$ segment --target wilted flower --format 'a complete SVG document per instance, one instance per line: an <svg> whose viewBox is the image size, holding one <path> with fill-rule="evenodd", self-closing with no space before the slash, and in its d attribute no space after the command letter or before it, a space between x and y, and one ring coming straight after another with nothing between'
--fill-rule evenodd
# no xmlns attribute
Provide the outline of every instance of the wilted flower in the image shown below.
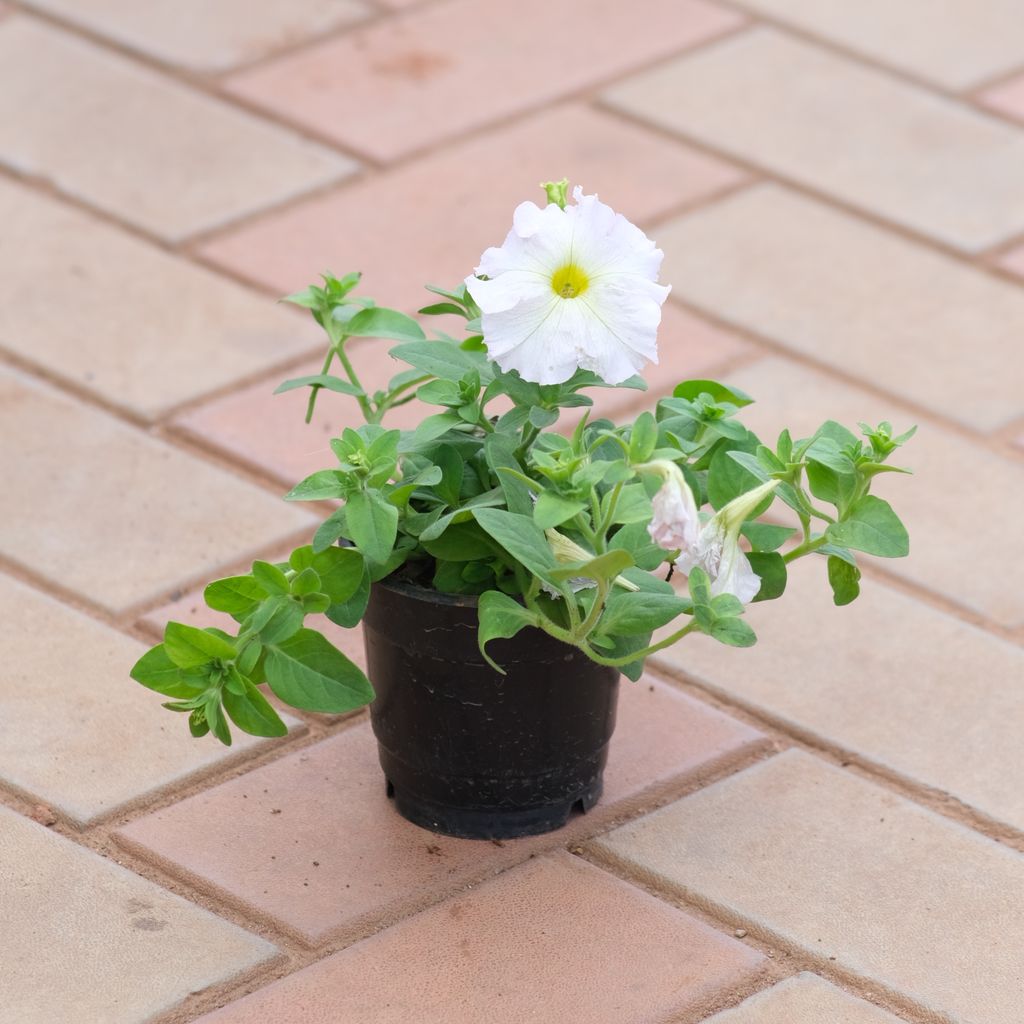
<svg viewBox="0 0 1024 1024"><path fill-rule="evenodd" d="M559 533L552 527L544 531L557 563L570 564L591 561L595 556L567 537ZM574 593L584 589L596 588L597 584L595 580L589 577L581 576L569 578L566 582L568 587ZM638 591L638 586L620 575L614 580L615 584L629 591ZM543 581L540 586L547 594L556 599L563 596L558 590Z"/></svg>
<svg viewBox="0 0 1024 1024"><path fill-rule="evenodd" d="M739 529L749 515L777 486L778 481L771 480L754 489L735 498L708 520L693 545L682 551L674 565L686 575L695 567L701 567L710 577L712 597L724 593L732 594L745 604L750 602L760 590L761 582L739 545Z"/></svg>
<svg viewBox="0 0 1024 1024"><path fill-rule="evenodd" d="M666 551L689 550L696 545L701 527L697 505L691 490L678 466L667 460L658 460L647 464L644 468L657 472L662 476L663 484L652 499L653 513L648 532L653 542Z"/></svg>
<svg viewBox="0 0 1024 1024"><path fill-rule="evenodd" d="M656 334L669 288L656 283L663 253L631 222L577 186L572 194L576 204L563 208L555 201L542 209L532 202L524 202L515 209L512 228L502 246L486 249L475 274L465 280L467 288L482 311L482 332L489 354L504 371L515 370L526 380L543 384L564 383L580 368L590 370L612 385L620 383L641 369L647 360L657 362Z"/></svg>

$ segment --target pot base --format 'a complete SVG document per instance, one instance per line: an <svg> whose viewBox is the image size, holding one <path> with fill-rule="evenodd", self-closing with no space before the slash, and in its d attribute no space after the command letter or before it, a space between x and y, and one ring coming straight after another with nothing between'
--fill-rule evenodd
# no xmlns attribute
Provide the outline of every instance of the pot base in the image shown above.
<svg viewBox="0 0 1024 1024"><path fill-rule="evenodd" d="M402 816L414 824L434 832L457 838L492 840L511 839L547 833L565 826L575 808L585 813L597 803L603 790L603 781L599 776L590 786L567 801L530 808L496 810L455 807L423 799L397 788L390 780L386 780L387 796L394 800L396 809Z"/></svg>

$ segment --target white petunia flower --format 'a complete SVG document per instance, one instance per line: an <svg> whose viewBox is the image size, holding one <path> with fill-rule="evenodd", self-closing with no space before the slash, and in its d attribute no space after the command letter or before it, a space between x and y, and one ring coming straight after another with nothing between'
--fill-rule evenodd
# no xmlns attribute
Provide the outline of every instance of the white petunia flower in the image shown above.
<svg viewBox="0 0 1024 1024"><path fill-rule="evenodd" d="M666 551L689 550L696 545L701 526L697 505L692 492L679 468L672 461L658 460L643 467L659 473L663 479L662 485L652 499L653 515L647 529L652 541Z"/></svg>
<svg viewBox="0 0 1024 1024"><path fill-rule="evenodd" d="M563 209L555 202L542 209L532 202L524 202L515 209L512 228L502 246L485 250L475 274L465 280L467 289L482 311L482 334L490 356L504 371L515 370L526 380L548 385L566 381L580 368L594 372L609 384L618 384L642 369L646 361L657 362L656 332L661 320L661 306L671 289L656 282L664 254L631 222L577 186L572 194L576 205Z"/></svg>
<svg viewBox="0 0 1024 1024"><path fill-rule="evenodd" d="M739 529L750 514L777 486L778 481L771 480L731 501L707 521L693 545L682 552L675 562L676 567L686 574L698 566L706 572L711 582L710 590L713 597L723 593L732 594L745 604L749 603L760 590L761 582L739 545Z"/></svg>

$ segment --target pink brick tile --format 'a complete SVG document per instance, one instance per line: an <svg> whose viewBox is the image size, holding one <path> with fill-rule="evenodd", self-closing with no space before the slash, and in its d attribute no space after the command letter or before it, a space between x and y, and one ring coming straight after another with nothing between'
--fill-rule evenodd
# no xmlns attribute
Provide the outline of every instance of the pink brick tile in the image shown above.
<svg viewBox="0 0 1024 1024"><path fill-rule="evenodd" d="M760 954L613 876L561 852L524 864L485 884L200 1019L203 1024L278 1024L358 1021L362 1024L477 1024L522 1024L527 1021L559 1021L565 1024L603 1024L663 1020L729 986L749 981L765 963Z"/></svg>
<svg viewBox="0 0 1024 1024"><path fill-rule="evenodd" d="M352 32L226 80L229 90L380 160L390 160L503 117L535 107L675 53L743 23L740 17L699 0L563 0L555 14L546 0L522 0L512 5L498 0L457 0L417 10Z"/></svg>
<svg viewBox="0 0 1024 1024"><path fill-rule="evenodd" d="M619 720L606 777L606 793L599 807L558 835L496 845L441 837L405 822L388 803L369 724L363 724L128 825L119 835L133 848L178 872L182 870L313 942L336 930L355 936L377 922L391 920L522 859L532 852L594 827L627 809L627 801L654 799L682 776L687 778L753 749L764 740L757 732L646 677L639 685L623 681Z"/></svg>
<svg viewBox="0 0 1024 1024"><path fill-rule="evenodd" d="M1009 272L1024 278L1024 245L1020 245L1012 248L997 258L996 265Z"/></svg>
<svg viewBox="0 0 1024 1024"><path fill-rule="evenodd" d="M509 231L513 208L523 200L543 201L538 181L567 176L638 222L652 222L681 204L694 202L746 180L736 168L597 111L569 104L500 130L256 222L209 243L201 251L212 260L283 293L298 289L329 268L338 273L361 268L366 292L386 304L412 310L432 300L422 284L452 285L471 273L485 247L499 243Z"/></svg>
<svg viewBox="0 0 1024 1024"><path fill-rule="evenodd" d="M982 104L998 112L1020 121L1024 122L1024 73L1011 78L979 94L978 99Z"/></svg>

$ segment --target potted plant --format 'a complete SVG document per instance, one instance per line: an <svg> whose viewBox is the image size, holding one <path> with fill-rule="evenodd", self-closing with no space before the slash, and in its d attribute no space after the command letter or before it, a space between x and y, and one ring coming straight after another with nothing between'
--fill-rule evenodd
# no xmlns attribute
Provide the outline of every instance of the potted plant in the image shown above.
<svg viewBox="0 0 1024 1024"><path fill-rule="evenodd" d="M742 614L748 602L780 598L793 560L820 556L837 604L850 603L859 592L856 551L889 558L908 554L908 534L888 503L869 493L876 474L897 470L885 461L914 431L895 436L887 423L855 433L830 420L804 440L785 432L766 446L735 417L752 400L738 389L708 380L686 380L628 425L588 417L593 388L646 388L637 371L657 357L656 333L668 288L657 283L662 253L629 221L577 187L570 204L565 181L547 184L548 205L520 204L505 243L484 253L475 274L419 313L464 319L468 336L427 338L417 321L355 293L360 276L330 277L287 300L309 309L330 342L321 374L285 382L278 390L309 388L309 411L325 389L354 399L366 422L330 442L337 462L300 482L286 498L341 503L285 563L254 562L250 573L213 582L205 589L205 602L238 622L236 634L175 623L131 671L135 680L171 699L164 706L187 715L191 733L231 743L230 722L251 735L280 736L287 730L260 685L294 708L337 714L369 704L388 788L401 814L424 827L460 836L495 838L549 831L597 800L614 721L619 674L636 681L648 655L698 631L736 648L756 642ZM382 391L363 388L346 345L355 337L392 339L391 355L407 366ZM370 679L305 620L318 614L345 628L363 622ZM388 429L388 411L415 399L431 408L415 430ZM574 430L557 432L560 412L583 409ZM688 579L685 594L669 582L674 570Z"/></svg>

